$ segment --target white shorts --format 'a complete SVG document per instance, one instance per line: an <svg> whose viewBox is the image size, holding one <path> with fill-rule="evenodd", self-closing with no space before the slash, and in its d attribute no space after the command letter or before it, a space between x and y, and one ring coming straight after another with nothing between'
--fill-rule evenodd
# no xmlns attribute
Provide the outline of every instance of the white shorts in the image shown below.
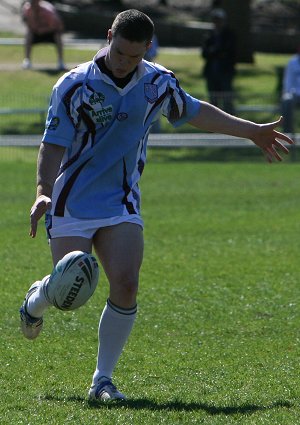
<svg viewBox="0 0 300 425"><path fill-rule="evenodd" d="M94 235L99 228L116 225L124 222L133 223L139 225L143 228L143 222L142 218L138 214L134 214L126 216L118 216L109 218L101 219L81 219L70 217L59 217L46 214L45 224L48 236L49 239L72 236L78 236L90 239L92 239Z"/></svg>

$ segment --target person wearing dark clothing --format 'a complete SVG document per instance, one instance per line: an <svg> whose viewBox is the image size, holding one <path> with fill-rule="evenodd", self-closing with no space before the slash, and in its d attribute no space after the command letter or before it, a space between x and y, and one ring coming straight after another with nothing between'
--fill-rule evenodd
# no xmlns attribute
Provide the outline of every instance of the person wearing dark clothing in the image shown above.
<svg viewBox="0 0 300 425"><path fill-rule="evenodd" d="M204 42L202 49L202 56L205 60L205 64L203 74L206 80L210 101L213 104L220 107L230 114L234 113L233 104L233 79L235 74L236 52L236 37L234 32L227 26L226 20L227 18L224 9L217 8L212 11L212 18L214 25L214 30Z"/></svg>

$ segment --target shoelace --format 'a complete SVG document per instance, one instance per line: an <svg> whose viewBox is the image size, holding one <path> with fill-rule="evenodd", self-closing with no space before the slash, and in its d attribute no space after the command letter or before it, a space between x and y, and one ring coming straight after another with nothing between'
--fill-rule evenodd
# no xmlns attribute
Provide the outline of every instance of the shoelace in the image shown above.
<svg viewBox="0 0 300 425"><path fill-rule="evenodd" d="M107 381L102 382L99 386L98 390L96 392L97 396L100 396L103 392L107 391L105 389L105 387L109 387L111 391L111 392L116 393L117 391L116 387L114 385L111 381L107 380Z"/></svg>

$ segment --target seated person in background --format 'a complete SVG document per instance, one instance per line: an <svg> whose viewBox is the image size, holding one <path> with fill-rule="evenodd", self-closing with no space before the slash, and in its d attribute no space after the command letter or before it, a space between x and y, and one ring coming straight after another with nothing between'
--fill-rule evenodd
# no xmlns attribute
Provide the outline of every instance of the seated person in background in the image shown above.
<svg viewBox="0 0 300 425"><path fill-rule="evenodd" d="M295 107L300 105L300 44L297 51L297 52L288 62L284 72L283 81L282 105L283 125L284 131L290 133L294 133L294 111Z"/></svg>
<svg viewBox="0 0 300 425"><path fill-rule="evenodd" d="M64 70L65 66L63 60L63 45L62 41L63 23L52 4L43 0L30 0L25 2L22 8L22 18L26 25L27 29L25 37L25 57L23 61L23 69L30 69L32 65L31 62L31 50L33 44L42 43L53 43L56 45L58 57L58 70Z"/></svg>

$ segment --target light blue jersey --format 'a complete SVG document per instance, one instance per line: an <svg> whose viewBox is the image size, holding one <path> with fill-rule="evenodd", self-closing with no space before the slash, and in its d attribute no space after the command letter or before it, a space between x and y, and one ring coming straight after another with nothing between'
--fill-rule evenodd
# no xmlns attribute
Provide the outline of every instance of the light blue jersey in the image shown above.
<svg viewBox="0 0 300 425"><path fill-rule="evenodd" d="M130 81L124 88L120 88L104 73L99 69L97 62L101 56L105 56L107 49L102 49L92 61L81 65L62 76L53 88L43 140L45 142L66 147L60 170L53 189L51 215L63 217L73 217L85 219L99 219L140 213L140 192L138 183L142 174L146 158L147 139L152 123L163 113L172 125L178 126L190 120L199 112L200 101L190 96L181 89L173 73L161 66L142 60Z"/></svg>

